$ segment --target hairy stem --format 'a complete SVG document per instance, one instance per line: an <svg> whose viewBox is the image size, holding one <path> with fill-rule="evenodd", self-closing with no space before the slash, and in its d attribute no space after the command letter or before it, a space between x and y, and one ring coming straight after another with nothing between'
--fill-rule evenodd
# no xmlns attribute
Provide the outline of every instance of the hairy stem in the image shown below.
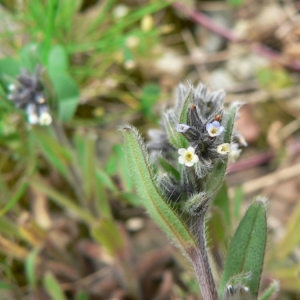
<svg viewBox="0 0 300 300"><path fill-rule="evenodd" d="M192 262L199 284L203 298L205 300L219 300L218 295L216 287L210 266L209 261L206 245L205 232L205 213L202 214L195 217L194 224L196 232L197 242L197 248L193 248L189 249L188 253L187 253Z"/></svg>

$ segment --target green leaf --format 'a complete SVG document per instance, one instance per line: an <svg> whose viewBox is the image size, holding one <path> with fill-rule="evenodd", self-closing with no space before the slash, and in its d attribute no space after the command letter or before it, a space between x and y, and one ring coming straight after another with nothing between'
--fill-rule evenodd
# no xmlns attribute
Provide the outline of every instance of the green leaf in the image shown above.
<svg viewBox="0 0 300 300"><path fill-rule="evenodd" d="M87 293L83 291L80 291L76 293L75 300L89 300L89 297Z"/></svg>
<svg viewBox="0 0 300 300"><path fill-rule="evenodd" d="M41 180L35 179L30 179L30 184L53 200L55 203L64 208L71 213L74 217L74 215L78 217L80 219L88 224L92 223L95 219L94 216L74 202L74 200L64 195L60 192L52 188L47 185Z"/></svg>
<svg viewBox="0 0 300 300"><path fill-rule="evenodd" d="M39 248L36 248L32 250L28 256L25 262L25 266L26 276L30 286L33 289L35 289L37 280L36 273L35 269L36 265L37 256L40 250Z"/></svg>
<svg viewBox="0 0 300 300"><path fill-rule="evenodd" d="M99 169L97 169L96 172L96 176L98 181L101 181L104 185L106 187L110 190L114 192L118 192L118 189L112 180L103 170Z"/></svg>
<svg viewBox="0 0 300 300"><path fill-rule="evenodd" d="M68 150L64 148L51 136L44 130L39 130L41 129L37 128L31 132L34 138L37 142L42 152L45 157L50 163L53 166L64 176L69 179L69 171L68 167L71 162L72 158L72 154Z"/></svg>
<svg viewBox="0 0 300 300"><path fill-rule="evenodd" d="M97 224L93 226L91 231L93 238L103 246L104 246L107 251L112 255L114 256L118 255L122 251L124 243L120 231L117 226L115 221L113 220L101 219Z"/></svg>
<svg viewBox="0 0 300 300"><path fill-rule="evenodd" d="M119 167L119 175L123 176L122 177L122 182L124 186L123 188L127 191L132 191L133 187L133 183L131 178L129 172L123 146L121 145L116 145L113 147L113 151L115 155L117 160L117 164Z"/></svg>
<svg viewBox="0 0 300 300"><path fill-rule="evenodd" d="M40 45L33 43L31 43L22 48L19 53L20 60L22 67L23 68L27 69L29 72L33 73L35 70L37 65L41 64L41 60L39 56L38 47Z"/></svg>
<svg viewBox="0 0 300 300"><path fill-rule="evenodd" d="M0 211L0 217L2 216L14 207L21 198L25 192L28 186L28 182L27 180L25 181L22 180L13 196L11 197L7 203Z"/></svg>
<svg viewBox="0 0 300 300"><path fill-rule="evenodd" d="M274 297L279 291L280 285L279 281L273 281L269 287L265 290L259 298L259 300L269 300L274 299Z"/></svg>
<svg viewBox="0 0 300 300"><path fill-rule="evenodd" d="M117 160L114 154L111 154L107 160L106 164L105 165L104 170L108 175L112 175L116 174L118 166L117 165Z"/></svg>
<svg viewBox="0 0 300 300"><path fill-rule="evenodd" d="M78 156L79 160L79 164L81 168L84 180L83 183L87 199L87 201L91 201L94 196L96 192L95 171L97 164L95 154L95 138L90 135L76 134L75 139Z"/></svg>
<svg viewBox="0 0 300 300"><path fill-rule="evenodd" d="M63 72L54 72L49 74L57 98L58 104L58 115L60 120L64 122L71 120L77 108L80 98L79 90L76 84L72 78L67 74Z"/></svg>
<svg viewBox="0 0 300 300"><path fill-rule="evenodd" d="M244 0L227 0L230 5L237 7L241 6L243 4Z"/></svg>
<svg viewBox="0 0 300 300"><path fill-rule="evenodd" d="M123 129L125 144L126 155L131 173L131 175L134 181L142 202L151 216L168 236L175 241L179 247L187 252L191 248L196 248L196 243L194 238L175 211L172 209L164 198L162 192L158 189L145 146L140 136L135 128L130 126L125 126Z"/></svg>
<svg viewBox="0 0 300 300"><path fill-rule="evenodd" d="M231 242L224 268L224 270L219 289L219 293L221 297L225 290L226 285L230 280L231 278L240 276L247 273L251 276L246 276L241 280L243 284L248 287L252 296L257 297L260 283L260 279L264 260L267 236L267 228L265 207L262 200L256 200L249 208L240 223Z"/></svg>
<svg viewBox="0 0 300 300"><path fill-rule="evenodd" d="M3 281L0 281L0 290L10 290L11 286L7 283Z"/></svg>
<svg viewBox="0 0 300 300"><path fill-rule="evenodd" d="M54 34L55 23L55 19L58 11L58 0L52 0L47 2L45 12L45 17L47 21L45 23L44 37L43 48L43 61L46 62L50 51L52 39Z"/></svg>
<svg viewBox="0 0 300 300"><path fill-rule="evenodd" d="M118 196L120 199L125 201L125 202L130 204L134 206L140 206L141 204L140 198L135 194L129 192L126 192L118 194Z"/></svg>
<svg viewBox="0 0 300 300"><path fill-rule="evenodd" d="M5 58L0 60L0 81L4 87L6 87L11 83L13 83L8 79L12 78L10 79L16 78L19 74L21 70L21 67L19 62L14 59L9 57L10 58Z"/></svg>
<svg viewBox="0 0 300 300"><path fill-rule="evenodd" d="M103 172L98 169L98 170L95 171L95 179L96 187L95 185L96 198L96 202L99 212L100 216L103 218L109 219L113 219L111 210L107 193L104 182L103 181L103 176L100 175L102 175L107 176L110 181L110 178Z"/></svg>
<svg viewBox="0 0 300 300"><path fill-rule="evenodd" d="M0 230L1 234L5 235L6 236L12 235L19 238L21 235L16 223L8 217L4 216L1 216L0 219Z"/></svg>
<svg viewBox="0 0 300 300"><path fill-rule="evenodd" d="M47 292L50 296L52 300L67 300L62 289L62 288L57 280L53 275L52 273L48 271L44 276L43 279L43 285Z"/></svg>
<svg viewBox="0 0 300 300"><path fill-rule="evenodd" d="M57 74L60 72L65 72L68 68L69 65L67 52L66 51L64 47L60 45L53 46L49 54L47 66L48 72L51 74Z"/></svg>
<svg viewBox="0 0 300 300"><path fill-rule="evenodd" d="M224 143L231 143L232 135L233 128L235 123L236 117L237 112L241 105L239 102L236 102L231 105L226 113L225 117L224 115L225 121L225 126L226 130L224 134Z"/></svg>

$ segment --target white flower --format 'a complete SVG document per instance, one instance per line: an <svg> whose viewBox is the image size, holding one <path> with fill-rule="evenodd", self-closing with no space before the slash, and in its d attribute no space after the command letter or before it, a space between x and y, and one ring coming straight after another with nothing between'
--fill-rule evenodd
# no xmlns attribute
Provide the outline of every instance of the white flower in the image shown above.
<svg viewBox="0 0 300 300"><path fill-rule="evenodd" d="M217 121L213 121L215 122L209 123L206 125L206 129L208 132L208 133L211 137L215 137L220 135L224 130L224 127L220 125L221 124Z"/></svg>
<svg viewBox="0 0 300 300"><path fill-rule="evenodd" d="M8 90L11 91L15 91L16 90L16 86L13 84L9 84L8 86Z"/></svg>
<svg viewBox="0 0 300 300"><path fill-rule="evenodd" d="M179 149L178 152L180 155L178 159L179 164L183 164L189 167L193 166L193 165L199 161L199 159L197 155L195 153L195 149L192 147L188 147L188 149L182 148Z"/></svg>
<svg viewBox="0 0 300 300"><path fill-rule="evenodd" d="M224 155L230 152L231 150L231 145L228 143L222 143L224 144L220 144L217 148L217 152L220 154Z"/></svg>
<svg viewBox="0 0 300 300"><path fill-rule="evenodd" d="M176 131L179 132L183 133L187 131L187 130L191 127L185 124L177 124L176 127Z"/></svg>
<svg viewBox="0 0 300 300"><path fill-rule="evenodd" d="M120 4L118 5L117 5L114 9L112 13L115 18L118 19L122 18L127 15L128 11L129 13L129 9L126 5Z"/></svg>
<svg viewBox="0 0 300 300"><path fill-rule="evenodd" d="M231 162L235 162L238 158L239 157L242 150L240 149L239 148L239 144L235 143L231 144L231 150L230 148L229 158Z"/></svg>
<svg viewBox="0 0 300 300"><path fill-rule="evenodd" d="M42 125L47 126L51 124L52 123L52 119L51 115L47 112L42 112L39 117L39 124Z"/></svg>
<svg viewBox="0 0 300 300"><path fill-rule="evenodd" d="M29 115L28 115L27 119L29 124L33 125L37 124L39 119L38 118L37 114L31 114Z"/></svg>
<svg viewBox="0 0 300 300"><path fill-rule="evenodd" d="M29 103L29 105L28 103L26 107L27 119L29 124L33 125L37 124L39 119L37 114L36 111L36 105L31 103Z"/></svg>

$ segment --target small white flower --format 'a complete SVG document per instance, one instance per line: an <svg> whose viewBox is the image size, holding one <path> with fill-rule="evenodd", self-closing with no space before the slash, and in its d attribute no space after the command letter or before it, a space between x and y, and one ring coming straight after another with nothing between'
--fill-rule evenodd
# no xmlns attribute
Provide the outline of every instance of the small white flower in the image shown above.
<svg viewBox="0 0 300 300"><path fill-rule="evenodd" d="M9 84L8 86L8 90L11 91L15 91L16 89L16 85L12 84Z"/></svg>
<svg viewBox="0 0 300 300"><path fill-rule="evenodd" d="M231 147L229 143L222 143L224 144L220 144L217 148L217 152L220 154L224 155L230 152L231 151Z"/></svg>
<svg viewBox="0 0 300 300"><path fill-rule="evenodd" d="M191 127L185 124L177 124L176 127L176 131L179 132L184 133Z"/></svg>
<svg viewBox="0 0 300 300"><path fill-rule="evenodd" d="M195 149L192 147L188 147L188 149L182 148L179 149L178 152L180 155L178 159L179 164L183 164L189 167L193 166L193 165L199 161L199 159L197 155L195 153Z"/></svg>
<svg viewBox="0 0 300 300"><path fill-rule="evenodd" d="M130 48L136 48L140 43L140 41L138 37L134 36L129 36L126 40L126 46L128 46Z"/></svg>
<svg viewBox="0 0 300 300"><path fill-rule="evenodd" d="M33 125L37 124L39 119L36 111L36 105L31 103L29 103L28 105L27 103L26 109L27 119L29 124Z"/></svg>
<svg viewBox="0 0 300 300"><path fill-rule="evenodd" d="M230 151L229 156L229 158L231 162L235 162L238 158L239 157L242 150L240 149L239 148L239 144L235 143L233 143L232 142Z"/></svg>
<svg viewBox="0 0 300 300"><path fill-rule="evenodd" d="M33 114L35 113L28 115L27 119L29 124L34 125L38 123L39 119L37 115L38 114Z"/></svg>
<svg viewBox="0 0 300 300"><path fill-rule="evenodd" d="M44 126L48 126L49 125L52 123L52 119L51 115L47 112L44 112L40 114L39 119L39 124Z"/></svg>
<svg viewBox="0 0 300 300"><path fill-rule="evenodd" d="M127 15L128 11L129 13L129 9L126 5L120 4L116 6L112 13L115 18L118 19L122 18Z"/></svg>
<svg viewBox="0 0 300 300"><path fill-rule="evenodd" d="M213 121L215 122L209 123L206 125L206 129L208 132L208 133L211 137L215 137L220 135L224 130L224 127L220 125L221 124L217 121Z"/></svg>

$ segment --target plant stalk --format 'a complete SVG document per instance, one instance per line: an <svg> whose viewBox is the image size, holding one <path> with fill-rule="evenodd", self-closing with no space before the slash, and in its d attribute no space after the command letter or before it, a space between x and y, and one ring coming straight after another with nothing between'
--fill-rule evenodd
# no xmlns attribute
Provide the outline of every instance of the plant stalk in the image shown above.
<svg viewBox="0 0 300 300"><path fill-rule="evenodd" d="M196 233L195 235L197 239L197 248L193 248L189 249L188 253L187 253L192 262L193 267L201 290L202 296L204 300L219 300L215 282L212 273L209 262L208 251L207 253L205 234L205 211L200 215L196 216L194 221Z"/></svg>

